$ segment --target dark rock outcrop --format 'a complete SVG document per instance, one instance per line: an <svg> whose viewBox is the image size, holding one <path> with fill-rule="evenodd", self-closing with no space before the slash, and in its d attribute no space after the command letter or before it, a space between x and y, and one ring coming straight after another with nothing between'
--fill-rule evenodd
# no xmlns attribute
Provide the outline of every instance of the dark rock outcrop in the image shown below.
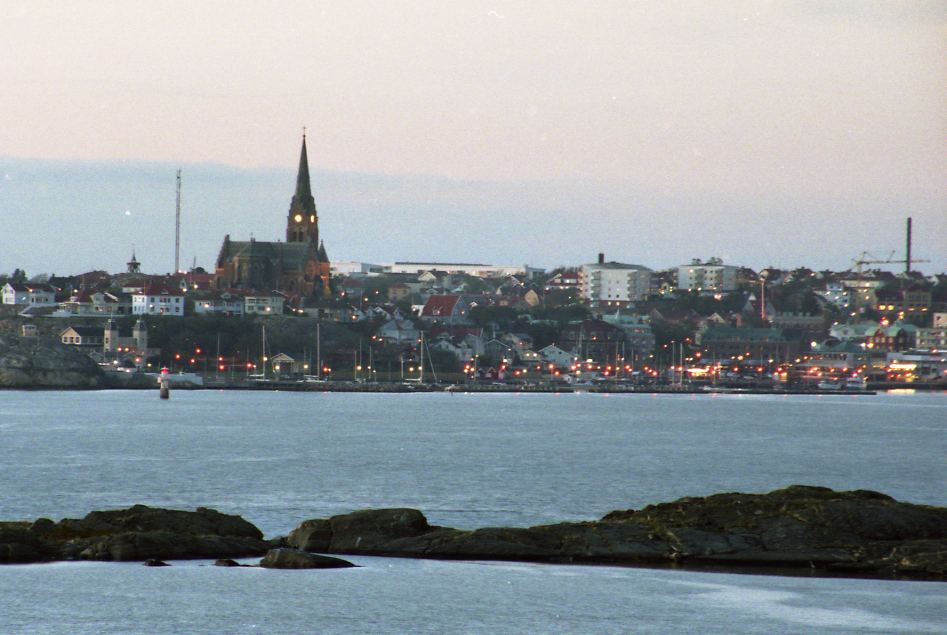
<svg viewBox="0 0 947 635"><path fill-rule="evenodd" d="M354 567L355 565L345 560L328 556L324 556L293 549L280 548L269 550L259 564L263 568L286 569L314 569L345 568Z"/></svg>
<svg viewBox="0 0 947 635"><path fill-rule="evenodd" d="M525 528L489 528L462 530L429 525L422 513L412 509L377 509L304 521L288 537L264 541L260 530L241 518L201 507L192 512L135 506L128 509L89 513L85 518L56 521L41 518L33 522L0 522L0 564L75 559L115 560L226 559L267 554L260 566L276 568L351 567L351 563L306 552L454 559L505 560L706 568L715 570L947 580L947 508L902 503L873 491L838 492L820 487L794 486L764 494L729 493L652 505L639 510L614 511L597 521L563 523ZM235 566L233 560L218 560L219 566Z"/></svg>
<svg viewBox="0 0 947 635"><path fill-rule="evenodd" d="M96 363L76 347L66 346L51 338L35 337L21 337L10 334L0 334L0 387L7 388L98 388L105 385L105 376Z"/></svg>
<svg viewBox="0 0 947 635"><path fill-rule="evenodd" d="M164 509L137 505L127 509L92 512L81 519L65 519L58 523L43 518L31 523L0 523L0 563L27 562L73 559L126 561L254 556L265 553L269 547L258 528L238 516L223 514L212 509L200 508L193 512Z"/></svg>
<svg viewBox="0 0 947 635"><path fill-rule="evenodd" d="M485 559L714 568L734 571L763 570L784 573L947 579L947 509L902 503L880 493L865 491L840 492L818 487L794 486L766 494L722 494L701 498L686 498L637 510L615 511L596 522L565 523L527 528L487 528L468 531L430 526L420 511L404 509L370 510L304 522L286 538L289 545L302 549L336 553L459 559Z"/></svg>

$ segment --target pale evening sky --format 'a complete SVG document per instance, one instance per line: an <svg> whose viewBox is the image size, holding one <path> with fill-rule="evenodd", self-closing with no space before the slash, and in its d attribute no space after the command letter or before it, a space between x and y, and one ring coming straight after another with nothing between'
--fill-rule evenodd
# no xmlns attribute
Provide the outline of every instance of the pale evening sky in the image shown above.
<svg viewBox="0 0 947 635"><path fill-rule="evenodd" d="M675 2L78 2L0 1L0 221L18 230L0 237L0 272L19 266L31 273L121 268L133 244L147 271L169 271L173 244L174 169L185 171L183 260L211 267L224 232L237 239L281 237L292 188L301 128L307 125L314 192L330 258L373 261L438 259L554 266L592 261L599 250L612 259L661 268L715 255L735 264L845 268L863 251L903 258L903 219L913 215L916 231L914 254L934 261L917 267L929 273L947 268L947 3L843 1Z"/></svg>

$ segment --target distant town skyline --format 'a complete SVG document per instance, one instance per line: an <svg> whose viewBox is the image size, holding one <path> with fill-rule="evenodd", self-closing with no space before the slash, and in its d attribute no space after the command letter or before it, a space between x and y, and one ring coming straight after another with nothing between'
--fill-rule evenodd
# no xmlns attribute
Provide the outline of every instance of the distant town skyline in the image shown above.
<svg viewBox="0 0 947 635"><path fill-rule="evenodd" d="M844 269L865 250L882 259L904 257L904 219L915 218L914 257L933 260L916 268L932 274L947 269L947 100L947 5L941 2L795 2L703 3L450 3L425 2L267 7L245 2L217 4L99 2L87 5L24 3L8 7L0 24L0 79L9 98L0 102L0 220L16 230L0 239L0 270L64 273L120 267L134 249L147 271L172 269L174 170L185 170L182 262L212 268L221 237L277 239L288 207L301 128L308 126L314 196L332 260L468 260L550 266L590 263L600 251L612 259L661 268L715 255L737 265Z"/></svg>

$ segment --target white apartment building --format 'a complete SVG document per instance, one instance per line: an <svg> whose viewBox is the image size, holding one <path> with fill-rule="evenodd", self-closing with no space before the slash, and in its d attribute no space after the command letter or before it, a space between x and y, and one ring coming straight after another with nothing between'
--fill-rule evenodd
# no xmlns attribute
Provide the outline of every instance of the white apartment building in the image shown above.
<svg viewBox="0 0 947 635"><path fill-rule="evenodd" d="M583 265L580 270L580 286L582 298L593 307L624 307L630 303L647 299L652 283L653 271L645 266L612 262L604 262L604 254L599 254L599 263Z"/></svg>
<svg viewBox="0 0 947 635"><path fill-rule="evenodd" d="M704 292L729 292L737 289L737 277L738 267L724 264L719 258L711 258L708 262L703 262L699 259L695 259L688 265L682 265L677 268L678 276L678 289L682 290Z"/></svg>

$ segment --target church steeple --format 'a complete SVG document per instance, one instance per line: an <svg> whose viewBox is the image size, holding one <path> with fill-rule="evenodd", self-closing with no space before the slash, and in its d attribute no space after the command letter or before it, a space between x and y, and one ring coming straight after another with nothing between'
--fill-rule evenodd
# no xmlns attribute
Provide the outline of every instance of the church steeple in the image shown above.
<svg viewBox="0 0 947 635"><path fill-rule="evenodd" d="M306 136L304 131L302 142L295 192L291 202L287 222L286 242L311 242L318 245L318 220L316 206L311 190L306 141Z"/></svg>
<svg viewBox="0 0 947 635"><path fill-rule="evenodd" d="M135 254L134 245L131 260L125 264L127 264L127 273L140 273L140 264L137 260Z"/></svg>

